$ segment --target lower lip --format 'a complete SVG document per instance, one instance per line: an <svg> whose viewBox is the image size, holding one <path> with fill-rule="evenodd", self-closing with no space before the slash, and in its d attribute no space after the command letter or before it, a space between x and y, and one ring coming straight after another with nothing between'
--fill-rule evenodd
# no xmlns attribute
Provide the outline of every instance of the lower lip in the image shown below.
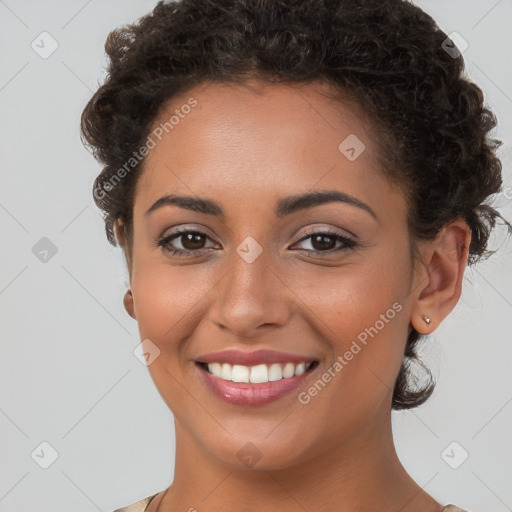
<svg viewBox="0 0 512 512"><path fill-rule="evenodd" d="M289 394L303 383L315 369L317 365L314 366L301 375L265 383L251 384L228 381L215 376L199 365L197 366L208 388L220 399L230 404L248 406L261 406L276 401Z"/></svg>

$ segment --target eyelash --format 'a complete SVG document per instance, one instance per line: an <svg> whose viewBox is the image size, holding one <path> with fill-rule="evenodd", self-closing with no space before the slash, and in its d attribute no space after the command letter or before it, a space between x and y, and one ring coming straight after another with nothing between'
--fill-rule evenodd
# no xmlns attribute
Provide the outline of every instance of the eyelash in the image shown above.
<svg viewBox="0 0 512 512"><path fill-rule="evenodd" d="M358 244L352 239L328 228L321 231L317 231L313 230L307 231L301 239L296 242L298 243L302 242L315 235L324 235L328 237L333 238L337 241L342 242L342 246L336 249L331 249L324 251L312 250L304 249L308 252L312 252L323 257L324 254L329 255L343 251L357 248ZM200 253L206 249L190 250L185 250L169 247L170 242L179 237L185 234L198 234L210 238L207 234L199 230L195 230L187 228L178 228L171 234L158 240L155 244L164 251L172 253L172 255L180 257L185 257L193 253Z"/></svg>

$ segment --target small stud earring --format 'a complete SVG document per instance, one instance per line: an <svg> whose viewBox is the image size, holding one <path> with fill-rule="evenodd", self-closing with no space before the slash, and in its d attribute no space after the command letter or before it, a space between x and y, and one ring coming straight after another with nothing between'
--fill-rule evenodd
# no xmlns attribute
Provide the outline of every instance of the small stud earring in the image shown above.
<svg viewBox="0 0 512 512"><path fill-rule="evenodd" d="M431 321L430 317L429 317L426 315L422 314L421 317L427 325L429 325Z"/></svg>

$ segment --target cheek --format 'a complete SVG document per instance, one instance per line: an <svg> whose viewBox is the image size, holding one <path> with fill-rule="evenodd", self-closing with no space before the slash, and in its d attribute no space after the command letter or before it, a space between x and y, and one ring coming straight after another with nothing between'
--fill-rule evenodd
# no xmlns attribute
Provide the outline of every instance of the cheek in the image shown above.
<svg viewBox="0 0 512 512"><path fill-rule="evenodd" d="M320 333L320 338L326 339L331 351L331 372L342 377L337 379L340 385L335 387L340 391L340 400L360 399L365 396L369 405L382 398L393 390L395 380L402 362L409 323L408 291L410 264L406 249L385 250L375 251L373 258L362 258L360 264L340 272L331 279L316 280L316 292L313 284L315 279L307 280L309 287L301 295L310 297L307 309L314 311L316 320L311 316L309 323L315 323ZM337 368L332 367L337 360Z"/></svg>
<svg viewBox="0 0 512 512"><path fill-rule="evenodd" d="M171 267L165 264L155 262L144 264L139 258L138 265L133 266L132 285L137 321L141 340L150 340L159 350L158 355L148 367L152 379L162 398L173 413L180 417L184 415L190 401L190 396L184 383L184 375L194 364L187 355L188 346L187 342L204 316L204 302L216 281L212 279L211 272L200 271L198 266ZM199 414L193 405L190 414ZM149 346L156 351L152 345Z"/></svg>
<svg viewBox="0 0 512 512"><path fill-rule="evenodd" d="M191 265L179 267L173 267L160 263L134 266L134 270L132 278L132 289L134 297L137 320L141 336L145 338L153 338L162 342L166 340L177 340L187 335L187 330L196 321L205 300L219 278L212 275L211 269L201 268L197 265Z"/></svg>

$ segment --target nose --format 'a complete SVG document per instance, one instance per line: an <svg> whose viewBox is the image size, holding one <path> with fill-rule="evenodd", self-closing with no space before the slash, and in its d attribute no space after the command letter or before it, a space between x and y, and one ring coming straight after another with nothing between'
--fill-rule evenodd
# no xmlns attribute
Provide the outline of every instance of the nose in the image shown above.
<svg viewBox="0 0 512 512"><path fill-rule="evenodd" d="M210 309L210 318L220 329L229 331L238 338L259 338L265 329L278 328L285 325L290 315L290 300L293 295L284 282L283 276L279 276L277 266L271 264L264 251L256 260L250 263L244 260L238 253L234 253L229 264L229 270L215 289L214 300Z"/></svg>

